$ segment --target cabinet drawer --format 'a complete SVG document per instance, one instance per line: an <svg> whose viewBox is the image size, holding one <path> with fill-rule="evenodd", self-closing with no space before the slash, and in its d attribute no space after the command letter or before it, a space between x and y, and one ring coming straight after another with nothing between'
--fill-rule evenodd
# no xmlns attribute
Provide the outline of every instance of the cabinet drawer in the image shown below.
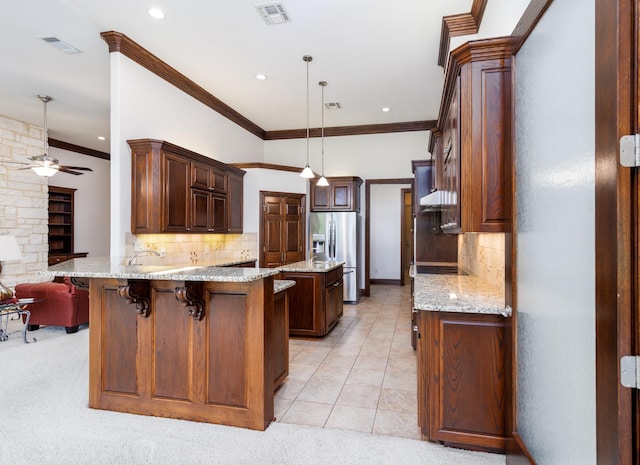
<svg viewBox="0 0 640 465"><path fill-rule="evenodd" d="M340 267L336 269L328 272L327 271L325 278L325 286L327 286L331 285L342 278L343 272L343 267Z"/></svg>

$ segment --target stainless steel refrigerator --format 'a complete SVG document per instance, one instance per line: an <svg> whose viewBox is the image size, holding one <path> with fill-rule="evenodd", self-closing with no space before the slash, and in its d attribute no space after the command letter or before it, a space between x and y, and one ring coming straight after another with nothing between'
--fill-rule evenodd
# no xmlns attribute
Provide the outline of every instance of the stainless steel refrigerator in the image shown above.
<svg viewBox="0 0 640 465"><path fill-rule="evenodd" d="M309 234L312 253L316 256L316 260L335 261L344 261L344 301L350 303L356 303L360 297L359 286L362 281L361 250L360 241L361 233L361 216L356 212L311 212L309 220Z"/></svg>

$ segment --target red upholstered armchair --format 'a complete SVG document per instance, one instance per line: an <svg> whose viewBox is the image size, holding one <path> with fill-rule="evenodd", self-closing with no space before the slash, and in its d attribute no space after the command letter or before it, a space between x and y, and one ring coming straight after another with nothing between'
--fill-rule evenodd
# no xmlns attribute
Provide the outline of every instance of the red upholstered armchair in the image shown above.
<svg viewBox="0 0 640 465"><path fill-rule="evenodd" d="M28 330L37 330L40 325L57 326L64 326L67 333L74 333L78 331L78 325L89 322L89 305L88 290L79 288L72 284L70 278L65 277L63 283L54 282L18 284L15 288L15 298L33 298L37 301L31 304L27 308L31 313Z"/></svg>

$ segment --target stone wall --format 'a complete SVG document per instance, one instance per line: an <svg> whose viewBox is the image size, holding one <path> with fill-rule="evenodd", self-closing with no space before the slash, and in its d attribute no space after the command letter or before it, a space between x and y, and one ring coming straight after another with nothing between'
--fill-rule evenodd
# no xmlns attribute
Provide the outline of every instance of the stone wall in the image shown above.
<svg viewBox="0 0 640 465"><path fill-rule="evenodd" d="M50 279L36 275L35 272L46 269L48 252L48 189L47 178L38 177L32 170L20 170L21 164L29 162L28 157L43 154L43 131L41 127L9 118L0 115L0 235L15 235L23 256L22 260L3 263L1 281L7 286L13 288L17 283L45 281Z"/></svg>

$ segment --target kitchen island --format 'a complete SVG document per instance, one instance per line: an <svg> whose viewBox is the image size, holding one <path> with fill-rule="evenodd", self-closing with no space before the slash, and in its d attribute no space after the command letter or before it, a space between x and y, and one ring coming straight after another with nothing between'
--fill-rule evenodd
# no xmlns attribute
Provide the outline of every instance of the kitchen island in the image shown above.
<svg viewBox="0 0 640 465"><path fill-rule="evenodd" d="M305 336L322 337L329 333L343 315L343 271L344 261L309 261L297 262L281 266L277 268L280 272L280 278L295 281L296 285L290 292L289 301L289 336Z"/></svg>
<svg viewBox="0 0 640 465"><path fill-rule="evenodd" d="M51 267L41 274L77 278L88 278L90 290L89 404L92 408L237 426L263 431L274 418L274 353L283 351L276 348L275 326L274 309L274 277L279 271L271 269L199 266L121 265L124 260L113 258L82 258L68 261Z"/></svg>
<svg viewBox="0 0 640 465"><path fill-rule="evenodd" d="M494 452L504 452L506 434L505 421L506 394L510 380L510 343L508 339L511 309L505 306L504 296L475 276L448 274L411 274L414 280L413 307L417 345L418 399L418 422L424 438L456 447Z"/></svg>

